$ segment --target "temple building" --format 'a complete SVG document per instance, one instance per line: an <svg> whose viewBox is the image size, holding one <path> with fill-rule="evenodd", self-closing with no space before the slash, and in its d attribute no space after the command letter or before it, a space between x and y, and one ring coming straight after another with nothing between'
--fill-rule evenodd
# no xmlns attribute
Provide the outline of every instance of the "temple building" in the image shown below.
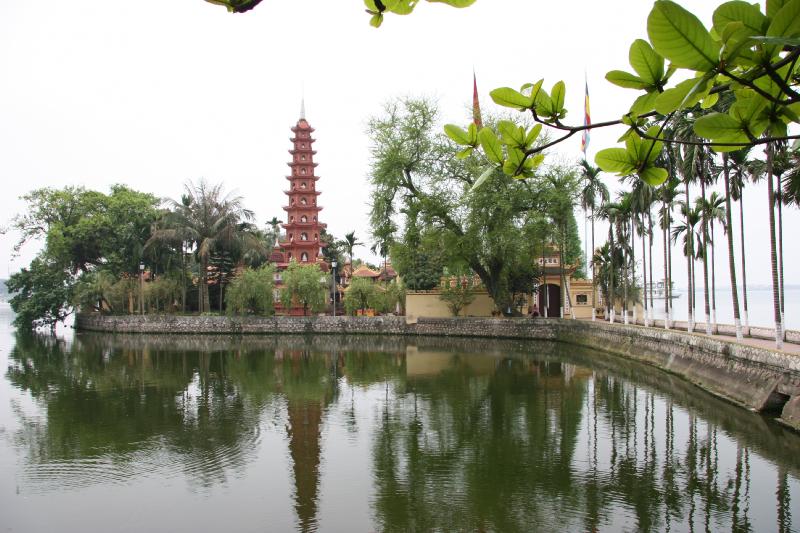
<svg viewBox="0 0 800 533"><path fill-rule="evenodd" d="M305 118L305 109L303 104L299 120L291 130L294 135L290 139L294 147L289 152L292 158L288 165L291 170L287 177L289 188L285 192L288 203L283 208L286 212L286 221L282 226L286 232L278 241L270 258L271 262L275 263L279 271L286 268L293 259L301 264L319 263L324 272L328 270L328 266L322 258L322 248L328 245L321 240L322 231L327 225L319 222L319 214L322 209L318 204L318 198L321 192L316 189L316 183L320 178L314 174L317 165L314 161L315 152L312 148L315 139L311 136L314 131Z"/></svg>

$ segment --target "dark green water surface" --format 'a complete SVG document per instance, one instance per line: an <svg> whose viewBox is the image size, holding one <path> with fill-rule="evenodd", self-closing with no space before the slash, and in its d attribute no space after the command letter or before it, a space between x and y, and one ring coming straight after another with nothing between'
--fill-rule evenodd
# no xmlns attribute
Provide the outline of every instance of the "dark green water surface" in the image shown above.
<svg viewBox="0 0 800 533"><path fill-rule="evenodd" d="M0 531L192 531L795 531L800 515L800 438L772 421L716 399L661 371L621 359L565 345L521 342L363 337L159 337L77 334L64 339L15 337L8 324L8 308L0 309Z"/></svg>

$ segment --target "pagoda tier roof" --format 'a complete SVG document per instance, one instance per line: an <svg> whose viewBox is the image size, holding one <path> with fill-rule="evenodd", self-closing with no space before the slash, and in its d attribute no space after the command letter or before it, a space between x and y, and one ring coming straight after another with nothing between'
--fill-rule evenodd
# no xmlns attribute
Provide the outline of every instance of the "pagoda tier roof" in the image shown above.
<svg viewBox="0 0 800 533"><path fill-rule="evenodd" d="M287 195L304 195L313 194L317 196L321 194L322 190L314 190L306 188L307 189L302 189L288 190L282 191Z"/></svg>
<svg viewBox="0 0 800 533"><path fill-rule="evenodd" d="M309 123L304 120L300 120L300 122L298 122L296 126L292 126L292 131L296 132L301 131L306 131L310 133L316 130L307 124ZM301 139L304 141L307 139Z"/></svg>
<svg viewBox="0 0 800 533"><path fill-rule="evenodd" d="M314 179L314 181L318 181L320 178L320 176L313 175L297 176L290 176L292 175L284 177L288 180L293 180L310 179Z"/></svg>
<svg viewBox="0 0 800 533"><path fill-rule="evenodd" d="M319 164L315 162L307 162L309 161L301 162L297 162L291 161L293 162L287 162L287 166L293 167L296 166L310 166L317 167Z"/></svg>
<svg viewBox="0 0 800 533"><path fill-rule="evenodd" d="M283 209L288 212L289 211L314 211L319 212L324 208L320 206L310 206L312 205L300 206L295 205L293 206L283 206Z"/></svg>
<svg viewBox="0 0 800 533"><path fill-rule="evenodd" d="M283 241L278 243L281 248L314 247L326 247L329 243L323 241L317 240L309 240L305 241L299 240L293 240L289 241Z"/></svg>
<svg viewBox="0 0 800 533"><path fill-rule="evenodd" d="M309 148L301 148L297 149L292 149L288 151L291 155L294 155L300 153L309 153L312 155L316 155L318 151L312 150Z"/></svg>
<svg viewBox="0 0 800 533"><path fill-rule="evenodd" d="M285 229L309 229L314 227L327 228L327 223L314 222L310 221L306 222L295 221L288 223L282 224L281 227Z"/></svg>

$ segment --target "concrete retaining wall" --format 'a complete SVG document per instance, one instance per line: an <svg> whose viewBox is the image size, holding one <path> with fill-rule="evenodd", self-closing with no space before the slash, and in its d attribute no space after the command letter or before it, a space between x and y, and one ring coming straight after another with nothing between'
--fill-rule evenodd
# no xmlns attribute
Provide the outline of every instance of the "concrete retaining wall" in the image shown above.
<svg viewBox="0 0 800 533"><path fill-rule="evenodd" d="M551 319L425 318L409 321L404 317L248 317L131 315L123 316L84 315L76 318L76 329L108 332L162 334L288 334L402 335L478 337L544 340L554 340L598 349L648 363L678 375L714 394L747 408L756 410L781 409L781 420L800 431L800 358L786 353L683 332L599 322Z"/></svg>

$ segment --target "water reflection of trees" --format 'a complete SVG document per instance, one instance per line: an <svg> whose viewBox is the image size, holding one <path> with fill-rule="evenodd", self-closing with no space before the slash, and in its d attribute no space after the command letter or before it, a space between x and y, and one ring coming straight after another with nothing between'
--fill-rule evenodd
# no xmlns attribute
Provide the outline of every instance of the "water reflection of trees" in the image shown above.
<svg viewBox="0 0 800 533"><path fill-rule="evenodd" d="M322 429L331 406L341 401L339 412L352 432L373 423L372 462L375 491L371 498L377 530L482 530L529 531L534 524L566 530L709 530L756 531L755 500L766 501L775 519L761 526L788 532L792 527L792 488L800 471L799 438L757 416L703 394L685 382L640 365L554 345L509 343L451 345L427 341L382 340L388 352L369 351L360 339L355 349L344 340L312 340L300 338L224 342L198 339L168 344L81 334L69 348L46 337L19 337L10 357L7 379L42 405L45 419L25 418L17 438L31 465L83 463L81 483L105 482L108 478L85 468L87 458L107 458L127 476L144 475L155 466L183 474L199 487L209 487L241 474L258 451L260 432L266 417L285 425L294 488L293 500L298 530L316 530L324 440ZM385 391L379 417L373 420L356 411L354 393L378 385ZM776 463L768 493L753 490L753 457ZM493 356L469 351L492 350Z"/></svg>
<svg viewBox="0 0 800 533"><path fill-rule="evenodd" d="M456 356L446 372L409 381L386 400L373 450L376 490L374 508L381 530L483 530L528 531L534 523L564 530L626 530L659 531L707 530L755 531L750 509L750 449L730 439L731 411L736 411L739 442L751 440L780 459L772 501L761 502L776 509L775 521L761 525L784 531L792 530L788 468L797 472L798 437L767 424L762 418L701 394L703 421L694 408L698 396L682 405L665 397L661 391L671 383L659 372L660 386L652 387L625 380L604 371L588 372L583 368L562 363L565 353L532 358L511 355L497 360L495 371L485 375L471 375ZM756 434L765 426L782 435L780 446L766 445L763 435L748 435L747 425ZM733 469L721 464L721 453L736 457ZM687 400L681 389L677 401ZM567 360L580 361L573 353Z"/></svg>

